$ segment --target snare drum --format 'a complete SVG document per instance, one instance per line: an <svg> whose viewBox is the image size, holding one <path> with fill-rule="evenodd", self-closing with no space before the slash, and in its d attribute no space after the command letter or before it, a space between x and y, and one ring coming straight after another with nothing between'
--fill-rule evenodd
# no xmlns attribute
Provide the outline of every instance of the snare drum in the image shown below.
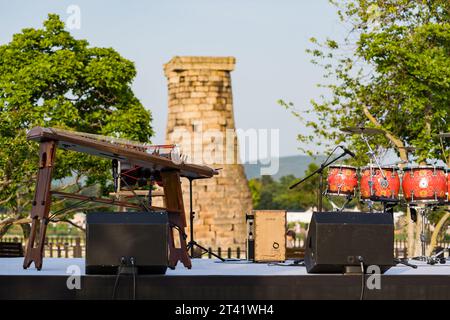
<svg viewBox="0 0 450 320"><path fill-rule="evenodd" d="M384 179L380 168L372 166L361 167L360 194L362 200L382 201L388 199L397 200L399 199L400 183L400 179L397 167L381 167L385 176Z"/></svg>
<svg viewBox="0 0 450 320"><path fill-rule="evenodd" d="M402 183L403 193L406 200L411 203L432 203L445 201L448 190L447 182L448 176L447 178L443 167L425 166L416 166L414 167L408 167L403 169L404 171L403 179Z"/></svg>
<svg viewBox="0 0 450 320"><path fill-rule="evenodd" d="M327 182L327 189L326 193L329 195L345 196L350 195L354 195L357 185L358 185L357 168L352 166L342 165L333 165L329 167Z"/></svg>

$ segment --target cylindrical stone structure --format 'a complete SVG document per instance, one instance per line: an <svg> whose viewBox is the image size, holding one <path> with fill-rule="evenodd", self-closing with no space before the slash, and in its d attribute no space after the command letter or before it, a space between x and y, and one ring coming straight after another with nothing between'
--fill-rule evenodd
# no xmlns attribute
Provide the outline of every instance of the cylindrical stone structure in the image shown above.
<svg viewBox="0 0 450 320"><path fill-rule="evenodd" d="M179 145L182 153L188 156L190 162L206 164L214 168L221 168L218 176L210 179L193 181L193 209L195 213L194 228L196 241L206 247L226 249L240 247L245 249L246 229L245 214L250 212L252 208L252 199L243 167L240 163L235 128L230 72L235 68L235 57L199 57L177 56L164 65L164 71L168 81L168 118L166 132L166 142ZM187 215L189 211L189 183L186 179L183 183L184 202Z"/></svg>

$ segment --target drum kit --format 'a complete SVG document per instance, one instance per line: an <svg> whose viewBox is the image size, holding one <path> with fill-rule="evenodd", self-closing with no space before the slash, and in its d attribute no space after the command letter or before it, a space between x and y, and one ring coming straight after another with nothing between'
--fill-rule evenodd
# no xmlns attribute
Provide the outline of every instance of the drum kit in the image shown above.
<svg viewBox="0 0 450 320"><path fill-rule="evenodd" d="M370 128L350 127L341 130L351 134L359 134L367 146L370 162L367 166L357 167L341 164L329 165L326 187L324 194L338 211L342 211L345 206L359 193L360 202L366 203L370 212L374 212L376 203L383 205L383 212L393 212L394 205L405 204L415 212L419 211L422 217L421 234L421 256L414 259L436 264L436 258L426 256L426 227L428 223L427 217L430 210L438 206L450 204L450 170L440 166L428 165L415 166L411 165L401 168L400 164L408 164L407 160L390 165L382 165L368 141L366 135L372 135L385 134L382 130ZM331 201L330 197L346 197L347 203L340 209ZM442 134L442 137L450 137L450 134ZM407 147L409 153L415 149Z"/></svg>

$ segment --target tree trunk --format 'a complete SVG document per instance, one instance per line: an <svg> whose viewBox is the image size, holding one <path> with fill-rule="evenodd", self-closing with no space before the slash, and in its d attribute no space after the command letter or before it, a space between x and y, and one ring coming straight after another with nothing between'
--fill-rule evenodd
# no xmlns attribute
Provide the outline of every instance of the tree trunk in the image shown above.
<svg viewBox="0 0 450 320"><path fill-rule="evenodd" d="M415 225L411 217L411 211L409 207L409 205L406 210L407 222L407 248L408 256L412 258L415 254Z"/></svg>
<svg viewBox="0 0 450 320"><path fill-rule="evenodd" d="M0 229L0 239L6 234L12 225L13 224L5 224L7 225L3 225Z"/></svg>
<svg viewBox="0 0 450 320"><path fill-rule="evenodd" d="M29 236L30 238L31 229L31 225L28 223L24 223L20 225L21 227L24 239L23 244L25 247L26 249L28 245Z"/></svg>
<svg viewBox="0 0 450 320"><path fill-rule="evenodd" d="M30 224L26 223L20 225L22 229L24 239L26 242L29 238L31 232L31 228Z"/></svg>
<svg viewBox="0 0 450 320"><path fill-rule="evenodd" d="M421 213L420 215L418 212L417 217L417 221L415 227L415 242L414 240L415 250L411 253L413 253L413 256L420 256L422 255L421 250L421 239L420 237L421 233L422 223L424 223Z"/></svg>
<svg viewBox="0 0 450 320"><path fill-rule="evenodd" d="M450 212L446 212L436 225L432 235L431 238L430 245L428 249L427 255L431 255L432 252L435 247L436 247L439 234L446 221L446 220L450 218Z"/></svg>

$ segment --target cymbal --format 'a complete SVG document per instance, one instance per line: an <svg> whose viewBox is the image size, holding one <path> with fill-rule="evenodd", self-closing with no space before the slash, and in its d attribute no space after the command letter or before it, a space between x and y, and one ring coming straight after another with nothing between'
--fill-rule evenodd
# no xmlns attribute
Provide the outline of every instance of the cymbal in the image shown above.
<svg viewBox="0 0 450 320"><path fill-rule="evenodd" d="M380 129L364 127L347 127L345 128L341 128L340 130L344 132L356 134L366 134L373 135L384 134L384 131Z"/></svg>
<svg viewBox="0 0 450 320"><path fill-rule="evenodd" d="M448 133L442 133L438 134L438 137L443 138L450 138L450 132Z"/></svg>

